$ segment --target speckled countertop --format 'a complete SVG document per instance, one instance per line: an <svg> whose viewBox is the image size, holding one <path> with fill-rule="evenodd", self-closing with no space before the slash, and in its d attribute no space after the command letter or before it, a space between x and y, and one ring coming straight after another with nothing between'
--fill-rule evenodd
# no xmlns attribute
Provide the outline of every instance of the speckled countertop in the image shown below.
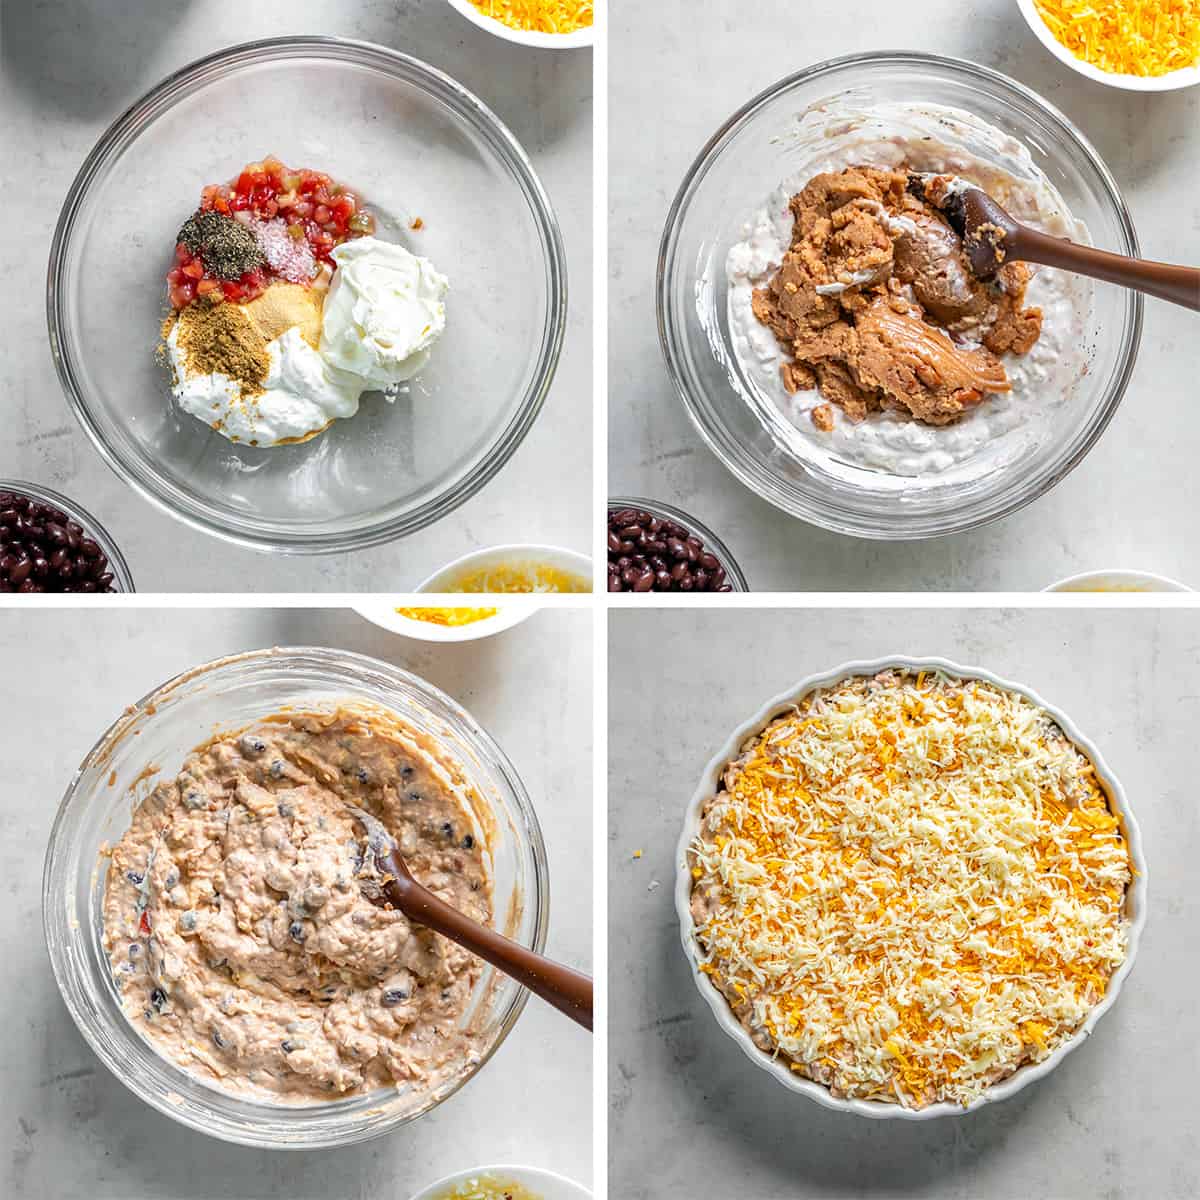
<svg viewBox="0 0 1200 1200"><path fill-rule="evenodd" d="M696 434L665 372L655 324L654 280L659 242L670 203L695 155L723 121L751 97L789 73L824 59L869 50L916 49L969 59L1008 74L1041 93L1080 126L1115 173L1130 208L1145 257L1200 264L1200 89L1148 96L1105 88L1072 73L1035 40L1012 0L922 0L902 6L859 0L798 6L791 0L760 0L748 9L714 0L662 0L654 5L615 4L611 34L609 303L610 495L639 495L677 504L712 529L729 547L755 590L1039 590L1056 580L1084 570L1121 567L1158 572L1200 588L1200 548L1187 517L1200 503L1200 475L1193 468L1200 428L1196 381L1200 363L1196 314L1149 299L1137 371L1116 417L1086 461L1064 482L1021 512L985 529L936 541L890 544L839 537L798 522L742 487Z"/></svg>
<svg viewBox="0 0 1200 1200"><path fill-rule="evenodd" d="M0 151L28 200L21 219L0 226L0 258L26 301L4 311L5 350L0 365L0 477L26 479L64 493L93 513L123 549L139 591L369 591L412 587L440 566L476 547L524 540L588 550L591 464L591 423L591 62L588 50L543 52L511 45L473 26L443 0L264 0L237 4L208 0L6 0L3 6ZM42 295L52 232L69 185L99 135L126 106L172 71L206 54L239 42L287 34L333 34L372 41L413 54L457 78L496 112L527 150L554 204L567 250L570 297L567 335L554 386L531 433L497 478L449 517L407 540L351 554L288 558L236 548L186 527L135 495L100 459L67 407L49 352Z"/></svg>
<svg viewBox="0 0 1200 1200"><path fill-rule="evenodd" d="M745 1197L749 1200L1142 1200L1189 1200L1200 1192L1192 1132L1198 1059L1192 1012L1200 971L1200 907L1193 882L1200 841L1192 746L1200 719L1200 625L1194 611L840 610L675 611L610 613L609 974L614 981L609 1024L610 1194L623 1200L657 1200L664 1196ZM684 811L711 753L766 700L799 680L843 662L898 653L939 655L1023 682L1070 715L1120 778L1138 819L1149 869L1148 918L1134 970L1092 1038L1045 1078L1008 1100L968 1116L921 1123L864 1120L829 1111L785 1089L751 1064L719 1027L695 986L681 946L673 901L674 857ZM697 647L704 647L702 701Z"/></svg>
<svg viewBox="0 0 1200 1200"><path fill-rule="evenodd" d="M395 636L346 611L142 611L38 612L0 620L0 657L6 677L26 680L20 707L9 710L0 740L0 774L13 785L0 788L3 891L0 939L9 985L5 1001L4 1086L0 1094L0 1196L17 1200L257 1200L283 1196L293 1200L403 1200L445 1174L491 1161L537 1164L587 1183L591 1173L592 1039L561 1015L532 999L497 1055L462 1091L414 1123L352 1149L283 1153L226 1145L176 1124L144 1104L99 1062L77 1031L56 989L41 936L41 861L56 807L75 767L122 707L181 670L229 653L278 644L332 645L383 658L418 673L462 703L494 735L522 776L543 825L552 882L549 954L589 970L592 927L591 746L591 620L581 611L540 612L521 626L482 641L438 646ZM91 683L81 687L80 665Z"/></svg>

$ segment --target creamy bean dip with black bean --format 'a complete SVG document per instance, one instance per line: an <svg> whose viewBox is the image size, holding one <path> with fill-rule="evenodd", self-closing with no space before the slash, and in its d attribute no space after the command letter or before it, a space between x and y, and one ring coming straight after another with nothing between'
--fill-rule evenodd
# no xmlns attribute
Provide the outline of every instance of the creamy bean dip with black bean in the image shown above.
<svg viewBox="0 0 1200 1200"><path fill-rule="evenodd" d="M281 713L240 732L222 735L193 751L177 778L159 783L134 811L131 826L111 853L104 902L104 943L127 1017L161 1055L224 1091L290 1103L330 1100L392 1086L432 1086L479 1056L481 1040L464 1017L483 966L465 950L368 899L362 889L378 877L362 831L346 807L347 801L373 813L390 831L415 877L448 903L477 921L491 921L492 887L484 839L457 769L421 735L381 707L346 705L331 713Z"/></svg>

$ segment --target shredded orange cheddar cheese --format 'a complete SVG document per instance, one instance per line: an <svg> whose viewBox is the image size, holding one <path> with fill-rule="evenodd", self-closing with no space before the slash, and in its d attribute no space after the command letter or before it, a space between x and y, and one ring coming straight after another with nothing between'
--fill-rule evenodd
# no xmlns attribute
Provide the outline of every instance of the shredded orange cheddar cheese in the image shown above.
<svg viewBox="0 0 1200 1200"><path fill-rule="evenodd" d="M495 616L499 610L495 608L412 607L398 607L395 612L410 619L421 621L445 627L459 627Z"/></svg>
<svg viewBox="0 0 1200 1200"><path fill-rule="evenodd" d="M554 34L567 34L593 25L593 0L471 0L474 7L484 14L514 29L527 32L540 32Z"/></svg>
<svg viewBox="0 0 1200 1200"><path fill-rule="evenodd" d="M1200 63L1200 0L1035 0L1035 7L1053 36L1076 57L1108 73L1152 77Z"/></svg>
<svg viewBox="0 0 1200 1200"><path fill-rule="evenodd" d="M516 561L475 569L464 573L452 581L442 590L460 593L577 593L591 591L589 581L571 572L542 563L531 561Z"/></svg>
<svg viewBox="0 0 1200 1200"><path fill-rule="evenodd" d="M691 845L692 904L703 967L758 1043L841 1096L890 1101L915 1109L940 1100L966 1105L1025 1062L1042 1060L1075 1031L1104 994L1127 949L1126 891L1133 873L1121 826L1086 757L1043 712L1024 697L981 682L889 672L815 692L748 742L706 808L701 832Z"/></svg>

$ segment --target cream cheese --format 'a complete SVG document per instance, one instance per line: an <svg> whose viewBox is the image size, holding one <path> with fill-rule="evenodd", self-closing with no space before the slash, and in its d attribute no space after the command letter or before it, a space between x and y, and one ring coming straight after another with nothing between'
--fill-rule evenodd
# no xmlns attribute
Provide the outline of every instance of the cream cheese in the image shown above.
<svg viewBox="0 0 1200 1200"><path fill-rule="evenodd" d="M428 361L430 348L445 330L445 297L449 284L429 260L415 255L402 246L367 236L341 244L331 254L337 266L324 308L320 352L333 367L359 375L365 387L387 391L416 374Z"/></svg>

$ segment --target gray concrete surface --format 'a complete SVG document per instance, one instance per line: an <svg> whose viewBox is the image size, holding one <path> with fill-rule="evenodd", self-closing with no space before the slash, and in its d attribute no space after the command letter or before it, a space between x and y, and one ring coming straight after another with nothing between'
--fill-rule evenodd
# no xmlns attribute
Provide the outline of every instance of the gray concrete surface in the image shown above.
<svg viewBox="0 0 1200 1200"><path fill-rule="evenodd" d="M443 0L267 0L233 4L209 0L3 0L0 30L0 145L10 186L21 189L21 218L0 225L0 253L10 285L4 311L5 351L0 360L0 478L27 479L65 493L94 514L122 548L140 591L354 591L410 589L444 563L476 547L516 541L543 542L587 551L590 535L592 116L591 51L534 52L502 41L473 26ZM496 479L448 518L404 541L351 554L291 559L235 548L186 527L137 497L102 462L67 407L48 350L43 295L49 246L61 203L83 159L114 117L160 79L196 58L238 42L283 34L333 34L368 40L411 53L459 79L497 113L526 148L556 208L566 245L571 296L567 338L556 379L542 413L521 448Z"/></svg>
<svg viewBox="0 0 1200 1200"><path fill-rule="evenodd" d="M656 1200L665 1196L743 1197L747 1200L1144 1200L1188 1200L1200 1193L1194 1141L1195 1081L1200 1062L1194 1031L1194 993L1200 978L1200 910L1194 881L1200 833L1194 781L1195 731L1200 721L1200 615L1194 611L822 610L617 611L610 614L610 712L609 975L610 1194L623 1200ZM749 1061L719 1027L695 987L682 950L672 896L675 848L685 807L713 750L768 698L806 676L846 661L900 652L939 655L1025 682L1072 716L1120 778L1138 817L1149 871L1148 920L1134 971L1092 1038L1045 1078L991 1109L925 1123L863 1120L828 1111L783 1088Z"/></svg>
<svg viewBox="0 0 1200 1200"><path fill-rule="evenodd" d="M435 646L397 637L345 611L10 611L0 613L0 672L7 698L0 743L0 882L6 902L0 912L0 956L6 976L3 1086L0 1090L0 1196L17 1200L248 1200L277 1196L305 1200L403 1200L444 1174L488 1162L530 1163L587 1182L591 1173L592 1039L549 1007L532 1000L495 1058L464 1089L427 1116L401 1129L351 1149L301 1153L263 1152L221 1143L184 1128L143 1104L101 1065L76 1030L56 990L41 935L41 861L58 801L80 759L123 706L177 672L220 655L273 644L323 644L371 654L414 670L462 702L505 749L526 783L544 829L552 881L549 953L588 970L592 935L591 736L591 616L584 611L542 611L518 628L475 643Z"/></svg>
<svg viewBox="0 0 1200 1200"><path fill-rule="evenodd" d="M1116 567L1158 571L1200 588L1200 543L1191 537L1190 513L1200 501L1200 476L1192 469L1200 423L1195 406L1200 355L1196 314L1148 300L1138 369L1116 418L1083 464L1063 483L1024 511L983 530L923 544L873 543L826 534L789 517L745 489L700 441L665 374L655 326L654 279L658 246L669 205L696 153L722 122L749 98L787 74L823 59L868 50L918 49L966 58L1007 73L1038 91L1080 125L1116 175L1131 210L1146 257L1200 264L1200 89L1152 96L1118 91L1083 79L1058 62L1032 37L1013 0L918 0L904 5L854 0L797 5L793 0L765 0L746 6L715 0L660 0L653 4L613 4L610 71L609 494L639 495L679 504L719 534L742 565L754 590L1036 590L1077 571Z"/></svg>

